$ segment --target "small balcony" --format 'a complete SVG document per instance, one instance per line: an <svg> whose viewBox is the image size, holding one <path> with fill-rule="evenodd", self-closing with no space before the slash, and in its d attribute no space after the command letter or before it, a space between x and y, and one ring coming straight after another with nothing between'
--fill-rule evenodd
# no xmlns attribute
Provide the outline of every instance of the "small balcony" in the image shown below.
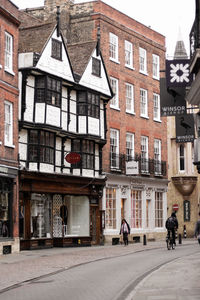
<svg viewBox="0 0 200 300"><path fill-rule="evenodd" d="M140 175L157 177L155 176L161 177L165 177L166 175L166 161L159 161L152 159L145 159L138 155L135 155L135 157L128 156L124 154L120 154L110 153L110 167L104 168L104 171L111 173L116 173L120 174L133 176Z"/></svg>

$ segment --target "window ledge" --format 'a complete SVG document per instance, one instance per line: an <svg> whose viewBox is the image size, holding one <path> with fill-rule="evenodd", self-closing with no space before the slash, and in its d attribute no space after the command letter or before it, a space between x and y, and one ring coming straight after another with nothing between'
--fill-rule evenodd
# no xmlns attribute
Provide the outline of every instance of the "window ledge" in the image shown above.
<svg viewBox="0 0 200 300"><path fill-rule="evenodd" d="M2 69L2 65L0 65L0 69Z"/></svg>
<svg viewBox="0 0 200 300"><path fill-rule="evenodd" d="M9 144L6 144L5 142L4 146L9 148L13 148L14 150L15 146L16 145L11 144L13 145Z"/></svg>
<svg viewBox="0 0 200 300"><path fill-rule="evenodd" d="M125 64L125 67L132 70L134 70L136 69L132 66L128 65Z"/></svg>
<svg viewBox="0 0 200 300"><path fill-rule="evenodd" d="M155 122L162 123L162 120L158 119L153 119Z"/></svg>
<svg viewBox="0 0 200 300"><path fill-rule="evenodd" d="M6 68L4 68L5 72L6 72L14 76L15 76L15 73L13 72L14 71Z"/></svg>
<svg viewBox="0 0 200 300"><path fill-rule="evenodd" d="M149 119L149 117L148 116L140 115L140 117L145 119Z"/></svg>
<svg viewBox="0 0 200 300"><path fill-rule="evenodd" d="M133 111L128 111L126 110L127 115L128 114L135 115L135 112Z"/></svg>
<svg viewBox="0 0 200 300"><path fill-rule="evenodd" d="M0 141L0 147L2 145L2 141Z"/></svg>
<svg viewBox="0 0 200 300"><path fill-rule="evenodd" d="M120 62L119 61L114 59L110 57L110 61L114 62L115 63L120 64Z"/></svg>
<svg viewBox="0 0 200 300"><path fill-rule="evenodd" d="M158 77L154 77L153 75L153 79L160 81L159 80L161 79Z"/></svg>
<svg viewBox="0 0 200 300"><path fill-rule="evenodd" d="M141 71L140 69L139 73L144 74L142 75L148 76L148 73L144 71Z"/></svg>
<svg viewBox="0 0 200 300"><path fill-rule="evenodd" d="M111 108L115 110L120 111L120 108L119 107L115 107L110 105L110 109Z"/></svg>

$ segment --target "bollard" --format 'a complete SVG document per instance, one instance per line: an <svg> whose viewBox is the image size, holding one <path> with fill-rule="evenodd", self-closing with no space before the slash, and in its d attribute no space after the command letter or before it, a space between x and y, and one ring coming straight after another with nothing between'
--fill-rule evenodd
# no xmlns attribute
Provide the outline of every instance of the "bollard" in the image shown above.
<svg viewBox="0 0 200 300"><path fill-rule="evenodd" d="M143 238L143 245L147 245L146 235L144 235Z"/></svg>
<svg viewBox="0 0 200 300"><path fill-rule="evenodd" d="M187 236L186 229L186 225L184 225L184 238L188 237Z"/></svg>
<svg viewBox="0 0 200 300"><path fill-rule="evenodd" d="M179 236L179 244L182 244L182 237L180 233Z"/></svg>

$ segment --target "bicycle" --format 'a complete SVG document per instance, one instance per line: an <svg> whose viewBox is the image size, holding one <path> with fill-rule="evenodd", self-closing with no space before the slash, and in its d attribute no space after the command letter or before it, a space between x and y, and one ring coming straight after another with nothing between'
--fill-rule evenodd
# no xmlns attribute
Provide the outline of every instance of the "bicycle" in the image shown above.
<svg viewBox="0 0 200 300"><path fill-rule="evenodd" d="M175 244L174 244L171 232L170 231L167 235L166 239L167 247L168 250L172 249L173 251L175 248Z"/></svg>

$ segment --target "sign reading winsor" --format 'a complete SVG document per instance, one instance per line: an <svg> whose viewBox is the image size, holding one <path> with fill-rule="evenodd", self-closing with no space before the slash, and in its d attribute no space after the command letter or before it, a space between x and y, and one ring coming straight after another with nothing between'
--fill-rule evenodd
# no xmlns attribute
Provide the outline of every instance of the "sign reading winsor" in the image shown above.
<svg viewBox="0 0 200 300"><path fill-rule="evenodd" d="M172 87L167 87L165 78L161 78L160 81L160 96L161 116L175 116L179 115L186 114L186 110L185 91L185 87L176 87L170 88Z"/></svg>
<svg viewBox="0 0 200 300"><path fill-rule="evenodd" d="M139 162L137 161L129 161L127 162L126 163L126 175L138 175L139 173Z"/></svg>

